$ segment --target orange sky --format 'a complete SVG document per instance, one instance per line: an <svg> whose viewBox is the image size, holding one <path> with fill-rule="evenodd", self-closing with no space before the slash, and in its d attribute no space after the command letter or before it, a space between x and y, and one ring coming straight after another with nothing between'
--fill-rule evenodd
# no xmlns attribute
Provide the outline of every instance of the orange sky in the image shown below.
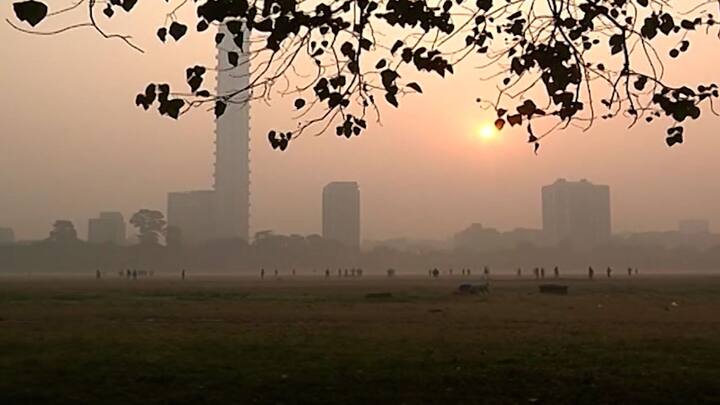
<svg viewBox="0 0 720 405"><path fill-rule="evenodd" d="M475 221L503 229L540 226L540 187L560 177L610 184L615 231L672 229L680 218L707 218L720 225L720 199L717 118L706 113L704 120L687 125L686 143L669 150L664 143L665 124L640 124L628 132L627 121L599 122L588 134L573 130L555 134L543 143L539 156L534 156L522 130L504 131L500 137L487 142L477 137L478 127L492 118L473 101L478 97L494 96L493 87L479 80L471 62L458 68L451 80L422 80L425 95L404 97L400 110L383 109L382 126L374 124L362 137L347 140L328 133L319 137L306 136L294 141L287 152L272 151L265 137L271 127L290 128L291 99L276 98L273 107L259 103L252 105L252 232L269 229L285 233L319 233L321 186L333 180L357 180L361 188L363 238L372 239L401 236L444 238ZM214 60L209 37L161 46L152 34L163 19L141 8L136 19L119 17L112 27L122 27L129 22L147 21L151 27L132 31L148 53L142 56L118 42L103 40L88 29L53 37L39 37L18 33L3 21L11 12L11 2L0 5L0 87L2 91L0 169L0 226L12 226L20 238L44 238L55 218L71 218L84 236L87 218L102 210L120 210L128 216L142 206L165 210L166 191L205 189L211 184L213 125L211 112L195 111L176 122L134 107L134 95L151 81L170 81L182 86L185 66ZM681 68L670 72L673 79L717 81L717 38L694 43Z"/></svg>

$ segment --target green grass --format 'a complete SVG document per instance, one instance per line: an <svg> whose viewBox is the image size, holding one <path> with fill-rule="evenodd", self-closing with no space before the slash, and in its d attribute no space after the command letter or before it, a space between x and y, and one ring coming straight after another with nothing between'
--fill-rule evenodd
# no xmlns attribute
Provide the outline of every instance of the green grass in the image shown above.
<svg viewBox="0 0 720 405"><path fill-rule="evenodd" d="M602 283L571 282L571 294L566 297L537 295L534 282L498 282L488 297L459 297L452 294L456 281L387 281L379 279L345 283L308 280L289 283L202 280L183 283L153 280L134 283L116 281L0 282L0 403L102 403L423 404L538 403L555 404L720 403L720 296L713 287L720 287L720 279L657 280ZM377 300L364 298L367 293L392 292L392 298ZM680 303L668 310L671 301Z"/></svg>

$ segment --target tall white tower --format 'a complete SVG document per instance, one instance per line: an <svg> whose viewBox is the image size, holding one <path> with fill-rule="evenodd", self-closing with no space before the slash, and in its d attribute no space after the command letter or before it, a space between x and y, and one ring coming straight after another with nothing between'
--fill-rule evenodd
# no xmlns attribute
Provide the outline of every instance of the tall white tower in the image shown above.
<svg viewBox="0 0 720 405"><path fill-rule="evenodd" d="M249 241L250 179L249 154L249 103L241 102L247 100L249 92L244 91L228 103L223 115L216 119L216 152L214 188L216 195L216 222L217 238L234 238L239 237ZM246 89L250 81L250 74L248 52L249 47L243 44L245 49L241 53L233 41L233 36L224 26L219 30L225 36L218 46L217 61L217 92L219 96L227 95L235 91ZM237 51L240 57L236 68L228 61L228 51ZM248 36L245 32L245 43L248 43Z"/></svg>

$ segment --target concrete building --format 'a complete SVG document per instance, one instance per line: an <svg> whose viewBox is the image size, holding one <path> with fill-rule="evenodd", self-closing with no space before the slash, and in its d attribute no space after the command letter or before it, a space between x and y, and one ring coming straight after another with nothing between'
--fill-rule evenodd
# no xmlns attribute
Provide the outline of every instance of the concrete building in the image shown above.
<svg viewBox="0 0 720 405"><path fill-rule="evenodd" d="M14 232L12 228L2 227L0 227L0 244L7 244L14 243L15 241L15 237Z"/></svg>
<svg viewBox="0 0 720 405"><path fill-rule="evenodd" d="M99 217L89 219L88 224L88 242L101 244L106 243L110 243L118 245L123 245L126 241L126 226L124 218L122 214L118 212L101 212Z"/></svg>
<svg viewBox="0 0 720 405"><path fill-rule="evenodd" d="M359 248L360 242L360 192L357 182L331 182L323 188L322 211L322 233L324 238L337 241L349 247Z"/></svg>
<svg viewBox="0 0 720 405"><path fill-rule="evenodd" d="M609 186L603 185L595 185L585 179L575 182L559 179L554 184L542 187L542 209L543 231L550 244L565 243L577 246L589 247L607 242L611 236L611 222L610 193Z"/></svg>
<svg viewBox="0 0 720 405"><path fill-rule="evenodd" d="M678 226L678 231L682 234L688 235L699 234L706 234L710 233L710 224L708 220L694 219L684 220L679 221Z"/></svg>
<svg viewBox="0 0 720 405"><path fill-rule="evenodd" d="M490 251L497 250L503 247L503 240L501 234L497 229L484 227L479 223L473 223L467 228L457 233L453 236L453 240L455 248L479 251Z"/></svg>
<svg viewBox="0 0 720 405"><path fill-rule="evenodd" d="M211 190L199 190L201 191L174 192L168 194L168 204L167 215L168 225L176 227L180 230L180 239L183 243L194 244L213 239L217 237L216 218L215 203L216 205L216 193Z"/></svg>
<svg viewBox="0 0 720 405"><path fill-rule="evenodd" d="M250 178L249 159L249 105L245 102L248 96L247 92L241 94L228 103L225 112L215 121L215 165L213 190L208 190L174 193L168 193L168 225L179 228L185 243L198 243L215 239L241 238L249 241ZM218 71L216 92L219 96L228 95L234 92L248 87L250 74L247 52L242 53L237 67L230 66L226 50L233 48L233 35L222 27L223 41L218 45L217 62Z"/></svg>

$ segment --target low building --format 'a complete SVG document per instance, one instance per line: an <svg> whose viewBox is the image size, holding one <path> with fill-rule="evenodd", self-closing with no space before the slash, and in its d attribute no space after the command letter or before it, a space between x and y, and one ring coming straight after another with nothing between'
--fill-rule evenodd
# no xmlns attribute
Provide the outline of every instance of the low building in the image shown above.
<svg viewBox="0 0 720 405"><path fill-rule="evenodd" d="M88 242L98 244L109 244L122 245L126 243L126 225L122 213L118 212L100 212L99 217L89 219L88 224Z"/></svg>
<svg viewBox="0 0 720 405"><path fill-rule="evenodd" d="M15 242L15 237L14 232L12 228L2 227L0 227L0 244L10 244Z"/></svg>
<svg viewBox="0 0 720 405"><path fill-rule="evenodd" d="M179 230L179 240L186 244L196 244L219 238L215 223L216 213L216 193L212 190L197 190L199 191L175 192L168 193L168 227L172 227Z"/></svg>
<svg viewBox="0 0 720 405"><path fill-rule="evenodd" d="M683 234L689 235L696 234L705 234L710 233L710 224L708 220L696 219L685 220L679 221L678 226L678 231Z"/></svg>

